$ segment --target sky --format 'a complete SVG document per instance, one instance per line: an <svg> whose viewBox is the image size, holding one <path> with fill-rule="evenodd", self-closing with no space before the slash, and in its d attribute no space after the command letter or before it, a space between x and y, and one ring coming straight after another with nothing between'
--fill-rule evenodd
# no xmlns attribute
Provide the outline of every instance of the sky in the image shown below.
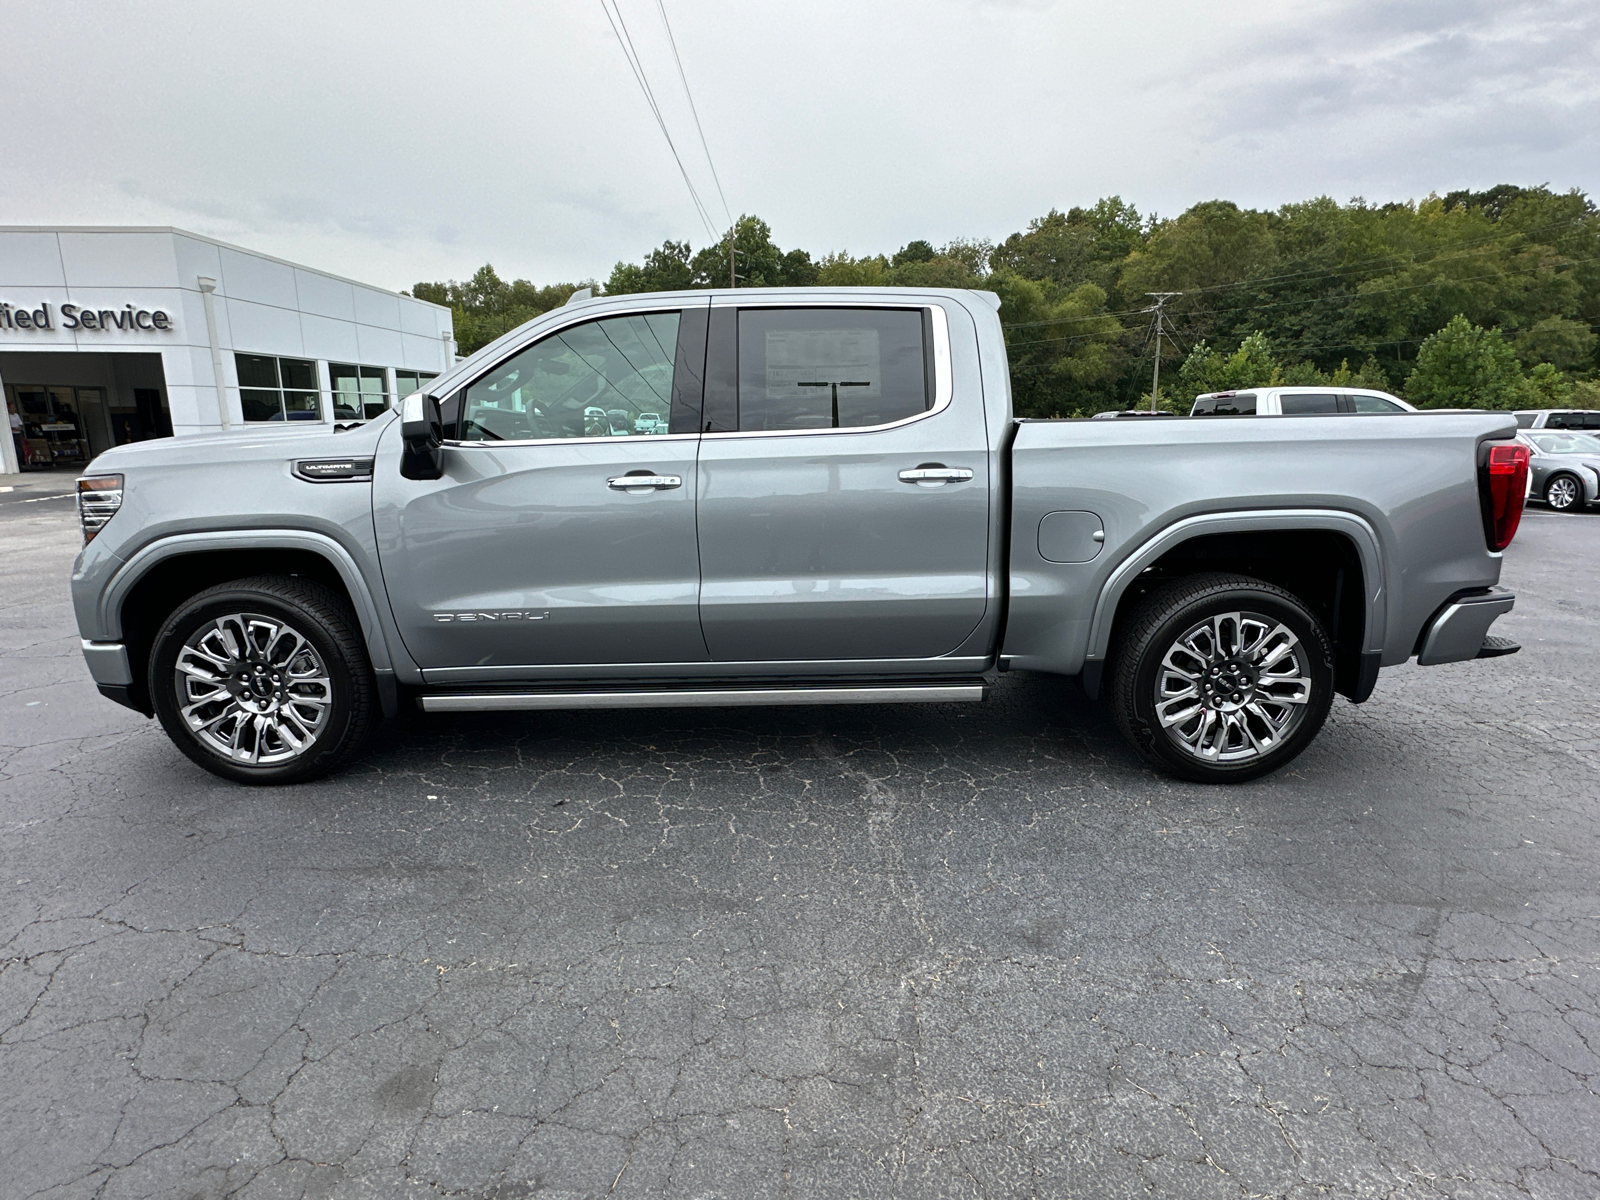
<svg viewBox="0 0 1600 1200"><path fill-rule="evenodd" d="M1118 194L1145 213L1172 216L1207 198L1266 208L1319 195L1383 202L1507 182L1600 193L1600 5L1591 0L1332 0L1110 3L1075 0L615 0L675 146L719 232L733 212L763 216L782 248L888 254L912 239L1003 238L1044 213ZM388 288L469 275L482 264L540 284L606 277L617 260L636 261L664 240L712 241L599 0L348 0L126 4L0 0L6 113L0 124L0 224L174 225ZM661 16L664 7L711 156L708 165Z"/></svg>

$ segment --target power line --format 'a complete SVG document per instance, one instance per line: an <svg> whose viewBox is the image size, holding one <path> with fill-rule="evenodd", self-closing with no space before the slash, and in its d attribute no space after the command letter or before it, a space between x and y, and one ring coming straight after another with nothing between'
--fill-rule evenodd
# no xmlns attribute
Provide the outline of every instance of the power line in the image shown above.
<svg viewBox="0 0 1600 1200"><path fill-rule="evenodd" d="M684 180L698 215L713 241L719 240L708 210L699 195L676 147L647 78L642 61L639 57L629 34L617 0L600 0L600 4L653 114Z"/></svg>
<svg viewBox="0 0 1600 1200"><path fill-rule="evenodd" d="M681 83L692 114L703 150L723 207L728 220L732 224L733 218L722 188L693 98L664 4L664 0L657 0L657 6L679 74Z"/></svg>

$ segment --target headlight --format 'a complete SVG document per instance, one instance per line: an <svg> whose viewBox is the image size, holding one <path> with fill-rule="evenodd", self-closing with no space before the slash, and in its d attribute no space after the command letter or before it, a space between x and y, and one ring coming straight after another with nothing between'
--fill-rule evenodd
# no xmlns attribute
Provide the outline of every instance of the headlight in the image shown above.
<svg viewBox="0 0 1600 1200"><path fill-rule="evenodd" d="M120 474L106 475L80 478L77 482L77 499L80 522L85 544L91 541L120 508L123 498L124 477Z"/></svg>

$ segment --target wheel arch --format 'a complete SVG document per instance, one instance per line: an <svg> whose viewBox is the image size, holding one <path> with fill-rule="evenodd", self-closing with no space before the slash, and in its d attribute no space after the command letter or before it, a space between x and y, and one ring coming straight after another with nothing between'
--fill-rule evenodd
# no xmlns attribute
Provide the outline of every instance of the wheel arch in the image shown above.
<svg viewBox="0 0 1600 1200"><path fill-rule="evenodd" d="M268 574L300 576L317 581L343 596L355 615L387 712L393 691L393 663L377 604L352 555L333 538L307 531L250 531L238 533L179 535L152 543L131 556L99 598L101 626L125 645L133 679L128 692L132 706L148 714L153 711L146 680L149 655L160 626L177 605L206 588L235 579Z"/></svg>
<svg viewBox="0 0 1600 1200"><path fill-rule="evenodd" d="M1284 510L1210 515L1179 521L1146 541L1111 573L1098 597L1092 618L1083 681L1091 696L1098 694L1100 678L1119 626L1142 596L1162 582L1196 572L1227 571L1263 579L1292 593L1323 619L1335 644L1337 691L1360 703L1371 693L1386 632L1387 589L1380 541L1372 527L1362 516L1338 510Z"/></svg>

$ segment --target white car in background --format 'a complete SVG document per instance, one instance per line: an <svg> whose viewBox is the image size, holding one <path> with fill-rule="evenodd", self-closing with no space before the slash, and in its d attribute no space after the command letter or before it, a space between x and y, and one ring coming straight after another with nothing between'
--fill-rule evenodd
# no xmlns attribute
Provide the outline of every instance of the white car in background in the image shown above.
<svg viewBox="0 0 1600 1200"><path fill-rule="evenodd" d="M1254 415L1258 416L1354 413L1379 414L1417 411L1413 407L1393 395L1375 390L1328 386L1296 386L1255 388L1205 394L1196 398L1190 416Z"/></svg>

